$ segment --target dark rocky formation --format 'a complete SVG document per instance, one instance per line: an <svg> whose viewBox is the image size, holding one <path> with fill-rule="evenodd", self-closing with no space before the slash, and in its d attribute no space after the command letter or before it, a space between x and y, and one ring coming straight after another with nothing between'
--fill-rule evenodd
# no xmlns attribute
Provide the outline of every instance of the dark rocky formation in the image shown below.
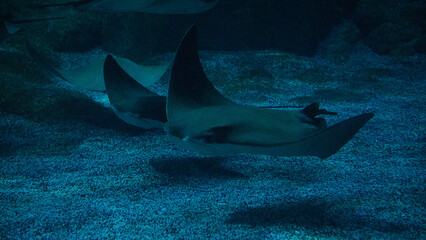
<svg viewBox="0 0 426 240"><path fill-rule="evenodd" d="M426 2L421 0L412 0L400 1L394 0L390 1L386 0L362 0L359 4L355 12L353 19L363 35L364 43L377 53L381 54L402 55L411 55L417 53L426 53Z"/></svg>

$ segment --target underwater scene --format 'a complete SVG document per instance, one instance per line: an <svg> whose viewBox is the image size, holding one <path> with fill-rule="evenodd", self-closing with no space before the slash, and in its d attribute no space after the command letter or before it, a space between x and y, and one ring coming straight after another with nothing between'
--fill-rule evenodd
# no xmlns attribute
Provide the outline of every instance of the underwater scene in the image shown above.
<svg viewBox="0 0 426 240"><path fill-rule="evenodd" d="M426 141L426 1L422 0L0 0L0 239L382 239L426 239Z"/></svg>

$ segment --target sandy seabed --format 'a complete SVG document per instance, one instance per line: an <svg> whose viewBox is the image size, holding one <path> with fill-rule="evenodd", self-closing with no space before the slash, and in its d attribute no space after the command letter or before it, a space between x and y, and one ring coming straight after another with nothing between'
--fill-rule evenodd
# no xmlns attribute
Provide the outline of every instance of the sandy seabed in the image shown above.
<svg viewBox="0 0 426 240"><path fill-rule="evenodd" d="M256 105L285 105L304 106L318 100L322 107L340 114L336 117L327 117L331 124L349 117L366 112L375 112L375 117L367 123L353 139L336 154L324 160L312 157L278 157L241 155L218 158L204 157L184 150L172 144L162 130L143 131L129 126L116 119L109 107L106 95L102 93L93 93L78 89L56 78L46 82L31 83L27 75L3 64L1 71L3 88L10 87L10 93L2 97L0 111L0 239L100 239L109 238L132 239L425 239L425 222L425 136L426 56L417 56L395 59L375 55L368 51L355 52L347 62L336 64L318 57L308 58L269 51L259 52L201 52L201 59L213 84L228 97L237 102ZM14 88L7 84L20 78L29 87ZM154 88L157 92L166 93L166 82L160 82ZM28 65L38 72L36 64Z"/></svg>

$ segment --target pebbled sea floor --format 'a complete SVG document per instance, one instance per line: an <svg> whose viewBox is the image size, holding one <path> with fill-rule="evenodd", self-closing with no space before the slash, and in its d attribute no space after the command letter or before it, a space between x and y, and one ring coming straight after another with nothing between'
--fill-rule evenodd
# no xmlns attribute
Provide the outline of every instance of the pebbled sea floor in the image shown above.
<svg viewBox="0 0 426 240"><path fill-rule="evenodd" d="M115 117L104 93L94 93L79 89L45 72L23 52L1 50L0 70L0 239L103 239L107 238L128 239L426 239L425 145L426 55L392 58L377 55L359 47L345 63L332 62L320 57L302 57L274 51L234 52L201 51L201 60L211 81L225 96L239 103L261 106L265 105L302 107L315 101L320 102L322 108L339 113L337 117L327 116L329 124L366 112L374 112L375 116L339 152L324 160L313 157L280 157L241 155L217 158L206 157L186 151L171 143L163 130L141 130L127 125ZM167 77L151 88L164 95L167 88ZM153 63L167 62L174 56L170 53L148 60ZM79 59L74 56L66 56L65 66Z"/></svg>

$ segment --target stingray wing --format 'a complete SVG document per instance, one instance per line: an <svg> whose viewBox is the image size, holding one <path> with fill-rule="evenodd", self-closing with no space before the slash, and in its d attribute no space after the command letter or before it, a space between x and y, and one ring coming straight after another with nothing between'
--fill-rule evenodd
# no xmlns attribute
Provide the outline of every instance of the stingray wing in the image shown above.
<svg viewBox="0 0 426 240"><path fill-rule="evenodd" d="M31 57L47 70L66 81L74 85L88 90L99 91L105 91L105 85L103 79L102 72L103 58L96 59L85 66L76 69L68 70L64 70L53 66L55 65L48 60L30 44L27 41L27 50Z"/></svg>
<svg viewBox="0 0 426 240"><path fill-rule="evenodd" d="M88 64L75 69L66 70L60 69L56 69L64 79L74 85L84 89L95 91L105 91L105 87L102 70L103 66L104 59L103 57L99 57L88 63Z"/></svg>
<svg viewBox="0 0 426 240"><path fill-rule="evenodd" d="M115 57L116 62L120 65L121 68L135 80L144 86L147 87L157 82L162 78L169 67L169 63L161 65L156 65L148 66L140 65L128 59L120 57Z"/></svg>
<svg viewBox="0 0 426 240"><path fill-rule="evenodd" d="M39 52L27 42L27 48L30 56L46 69L64 80L78 87L94 91L105 91L106 89L103 74L103 66L105 59L104 57L97 58L86 65L75 69L65 70L54 67L54 64L50 62ZM143 86L149 86L153 84L163 77L170 64L154 66L146 66L140 65L126 58L117 57L117 61L121 68L129 74L134 79Z"/></svg>
<svg viewBox="0 0 426 240"><path fill-rule="evenodd" d="M187 111L202 107L219 105L234 104L217 91L208 79L203 69L199 58L197 42L197 29L194 24L187 32L181 42L176 53L172 67L171 77L169 83L167 103L167 116L169 121L178 118L180 114L184 114Z"/></svg>
<svg viewBox="0 0 426 240"><path fill-rule="evenodd" d="M323 159L328 157L335 153L347 143L374 115L373 113L365 113L343 121L325 129L313 135L298 141L293 142L271 147L266 147L262 150L263 154L283 156L316 156Z"/></svg>
<svg viewBox="0 0 426 240"><path fill-rule="evenodd" d="M166 122L166 98L158 95L150 91L139 83L123 70L114 58L110 54L106 58L103 69L103 73L108 96L111 104L113 106L117 116L127 123L143 128L162 128L164 122Z"/></svg>

